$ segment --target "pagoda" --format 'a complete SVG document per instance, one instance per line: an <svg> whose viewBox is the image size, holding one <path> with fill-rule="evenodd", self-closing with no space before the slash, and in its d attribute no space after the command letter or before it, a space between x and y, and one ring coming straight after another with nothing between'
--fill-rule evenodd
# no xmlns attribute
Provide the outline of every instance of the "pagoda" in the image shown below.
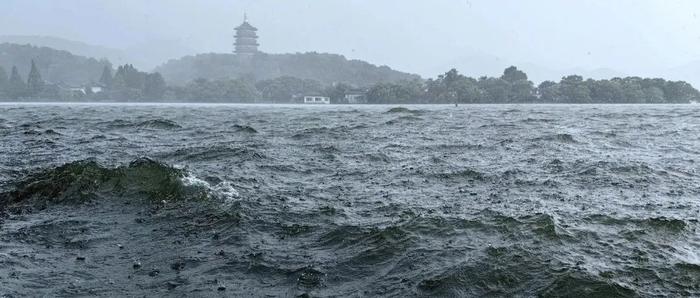
<svg viewBox="0 0 700 298"><path fill-rule="evenodd" d="M247 15L244 15L244 21L239 27L235 28L236 32L235 39L235 53L241 58L250 58L258 52L258 48L259 44L257 42L258 37L256 33L258 29L249 24L247 19Z"/></svg>

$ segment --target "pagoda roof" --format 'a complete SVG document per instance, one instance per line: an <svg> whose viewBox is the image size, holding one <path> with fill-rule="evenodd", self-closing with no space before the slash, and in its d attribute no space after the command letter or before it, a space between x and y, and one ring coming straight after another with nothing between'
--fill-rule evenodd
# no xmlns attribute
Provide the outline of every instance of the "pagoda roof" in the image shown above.
<svg viewBox="0 0 700 298"><path fill-rule="evenodd" d="M255 27L251 25L246 21L245 21L238 27L234 29L239 30L245 30L256 31L259 30Z"/></svg>

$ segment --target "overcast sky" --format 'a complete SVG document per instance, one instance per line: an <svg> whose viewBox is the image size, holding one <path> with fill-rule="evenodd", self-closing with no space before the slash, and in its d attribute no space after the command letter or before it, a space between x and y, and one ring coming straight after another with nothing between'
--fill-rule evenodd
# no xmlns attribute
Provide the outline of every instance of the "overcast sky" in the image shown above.
<svg viewBox="0 0 700 298"><path fill-rule="evenodd" d="M424 0L140 0L2 0L0 14L0 34L54 36L120 49L161 41L175 41L194 52L231 52L233 30L241 21L246 11L251 23L259 28L261 50L273 53L315 51L337 53L425 76L433 76L454 66L466 74L494 74L508 64L554 70L605 68L629 74L653 75L660 70L684 65L700 59L700 1L692 0Z"/></svg>

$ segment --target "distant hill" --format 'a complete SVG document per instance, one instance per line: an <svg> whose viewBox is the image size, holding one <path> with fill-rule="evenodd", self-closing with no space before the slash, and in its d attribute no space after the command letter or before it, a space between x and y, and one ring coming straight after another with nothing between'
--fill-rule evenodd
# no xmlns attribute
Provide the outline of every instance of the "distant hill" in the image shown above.
<svg viewBox="0 0 700 298"><path fill-rule="evenodd" d="M359 86L367 86L384 82L394 82L421 78L417 75L397 71L385 66L376 66L360 60L348 60L344 56L333 54L313 53L281 54L269 54L261 53L257 55L248 63L241 63L235 54L202 54L194 56L188 56L175 60L171 60L155 69L162 74L168 83L181 85L199 78L210 79L220 79L250 76L256 80L263 80L286 76L315 80L327 85L337 82Z"/></svg>
<svg viewBox="0 0 700 298"><path fill-rule="evenodd" d="M48 47L53 49L67 51L75 55L100 59L104 58L116 64L122 64L129 63L126 53L121 50L88 44L83 42L70 40L56 37L48 36L13 35L12 35L0 36L0 43L10 43L23 45L27 44L40 47Z"/></svg>
<svg viewBox="0 0 700 298"><path fill-rule="evenodd" d="M63 83L69 85L80 85L99 80L100 76L105 65L110 65L109 61L105 60L98 60L75 55L67 51L57 50L46 47L39 47L28 45L22 45L6 43L0 44L0 64L8 74L12 67L16 66L24 79L26 79L30 69L31 61L34 60L44 80L53 83Z"/></svg>
<svg viewBox="0 0 700 298"><path fill-rule="evenodd" d="M70 52L76 55L100 59L104 58L110 61L115 65L132 64L138 68L144 70L150 70L161 64L169 59L177 58L195 53L195 51L178 41L164 40L151 40L122 49L118 49L88 44L83 42L70 40L57 37L48 36L14 35L0 36L0 43L28 44L40 47L47 47Z"/></svg>

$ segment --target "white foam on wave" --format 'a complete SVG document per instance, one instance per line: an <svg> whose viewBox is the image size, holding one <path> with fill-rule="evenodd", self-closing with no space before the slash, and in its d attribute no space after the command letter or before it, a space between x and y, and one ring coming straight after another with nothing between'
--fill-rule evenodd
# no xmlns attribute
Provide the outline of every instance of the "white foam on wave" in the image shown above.
<svg viewBox="0 0 700 298"><path fill-rule="evenodd" d="M676 255L677 259L684 263L693 265L700 266L700 255L697 251L697 247L691 247L687 245L676 246L675 248L677 252Z"/></svg>
<svg viewBox="0 0 700 298"><path fill-rule="evenodd" d="M203 188L206 192L207 196L211 199L219 200L225 206L229 206L238 199L240 195L231 182L225 181L219 183L215 185L213 185L206 181L197 177L189 172L181 179L185 186L190 187Z"/></svg>

